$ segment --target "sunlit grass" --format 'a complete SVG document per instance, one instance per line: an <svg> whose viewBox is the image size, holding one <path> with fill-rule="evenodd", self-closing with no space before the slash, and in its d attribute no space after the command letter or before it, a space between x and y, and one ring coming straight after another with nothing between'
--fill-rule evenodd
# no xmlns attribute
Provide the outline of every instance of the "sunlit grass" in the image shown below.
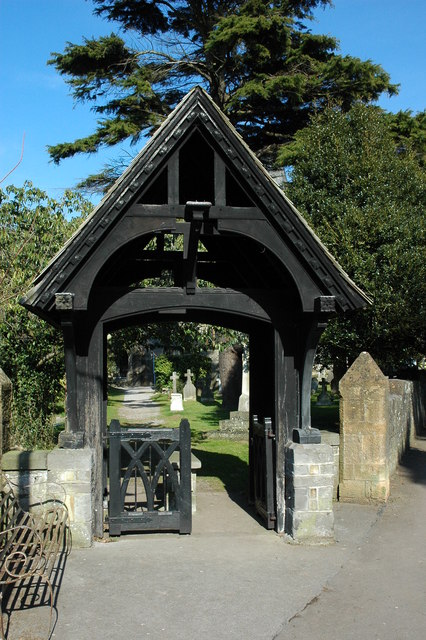
<svg viewBox="0 0 426 640"><path fill-rule="evenodd" d="M114 387L110 387L108 390L107 417L107 424L109 425L112 420L120 420L119 415L120 410L123 405L124 397L124 390Z"/></svg>

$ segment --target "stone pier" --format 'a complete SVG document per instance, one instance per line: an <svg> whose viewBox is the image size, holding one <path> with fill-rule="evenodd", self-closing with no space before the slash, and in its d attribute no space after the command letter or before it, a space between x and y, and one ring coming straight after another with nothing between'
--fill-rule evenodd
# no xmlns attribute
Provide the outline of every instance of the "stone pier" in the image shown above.
<svg viewBox="0 0 426 640"><path fill-rule="evenodd" d="M332 542L334 537L333 491L334 477L334 456L331 445L325 444L302 444L292 443L286 449L285 461L286 469L286 492L285 531L294 541L315 544Z"/></svg>

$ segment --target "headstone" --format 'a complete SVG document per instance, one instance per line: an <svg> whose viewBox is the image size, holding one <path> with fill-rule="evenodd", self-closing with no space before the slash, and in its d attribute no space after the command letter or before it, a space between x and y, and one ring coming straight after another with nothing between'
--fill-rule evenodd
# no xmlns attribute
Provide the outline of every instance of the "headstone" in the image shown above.
<svg viewBox="0 0 426 640"><path fill-rule="evenodd" d="M246 440L249 434L249 412L239 411L231 411L229 419L219 421L219 430L208 432L208 438L217 439Z"/></svg>
<svg viewBox="0 0 426 640"><path fill-rule="evenodd" d="M328 406L332 405L332 401L328 393L327 392L327 382L326 378L322 378L321 382L322 388L320 395L316 403L317 406Z"/></svg>
<svg viewBox="0 0 426 640"><path fill-rule="evenodd" d="M249 363L246 351L245 353L244 351L242 359L242 392L239 398L238 408L238 412L249 412L250 408L249 395L249 387L250 389L249 380Z"/></svg>
<svg viewBox="0 0 426 640"><path fill-rule="evenodd" d="M12 383L0 367L0 461L2 456L2 453L8 449L9 441L9 432L11 415L12 395Z"/></svg>
<svg viewBox="0 0 426 640"><path fill-rule="evenodd" d="M177 392L177 381L179 378L178 374L174 371L173 372L171 377L170 375L170 379L172 380L172 394L176 394Z"/></svg>
<svg viewBox="0 0 426 640"><path fill-rule="evenodd" d="M183 390L183 397L184 401L191 400L196 400L196 390L195 386L192 382L191 378L193 375L190 369L187 369L186 376L187 380Z"/></svg>
<svg viewBox="0 0 426 640"><path fill-rule="evenodd" d="M172 381L172 386L173 384L171 396L170 411L183 411L182 393L177 393L177 381L179 377L177 373L173 372L172 376L170 378Z"/></svg>
<svg viewBox="0 0 426 640"><path fill-rule="evenodd" d="M319 385L318 382L317 378L313 377L312 376L311 386L311 390L314 394L317 390Z"/></svg>

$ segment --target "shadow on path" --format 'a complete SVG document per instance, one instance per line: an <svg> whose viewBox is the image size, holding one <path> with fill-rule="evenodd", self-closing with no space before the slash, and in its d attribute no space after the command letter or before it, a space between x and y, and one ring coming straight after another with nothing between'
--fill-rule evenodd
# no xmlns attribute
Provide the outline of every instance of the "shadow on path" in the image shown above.
<svg viewBox="0 0 426 640"><path fill-rule="evenodd" d="M404 454L400 462L400 472L403 472L408 475L411 480L415 483L426 484L426 441L422 438L416 438L413 443L413 446L408 449Z"/></svg>

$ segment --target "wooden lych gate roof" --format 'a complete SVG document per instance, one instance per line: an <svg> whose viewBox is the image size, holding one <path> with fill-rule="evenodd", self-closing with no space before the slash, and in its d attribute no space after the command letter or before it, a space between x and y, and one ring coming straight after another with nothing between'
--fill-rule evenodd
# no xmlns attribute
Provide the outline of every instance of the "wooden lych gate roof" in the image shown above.
<svg viewBox="0 0 426 640"><path fill-rule="evenodd" d="M203 289L203 309L213 297L233 291L235 313L251 304L253 317L272 316L274 305L282 306L282 299L299 313L315 312L315 299L325 296L333 297L337 311L349 313L368 304L368 298L350 279L313 232L292 203L269 175L226 118L204 91L198 87L190 92L170 115L84 223L38 277L21 304L54 324L59 324L62 311L69 304L74 312L85 312L96 305L99 309L98 317L110 313L111 319L120 316L119 301L126 297L129 316L129 301L143 280L167 274L172 280L176 306L196 307L198 299L197 278L214 284L214 289ZM161 311L162 307L152 288L144 291L146 309ZM181 251L173 251L164 245L164 236L168 234L183 236ZM58 304L60 293L71 293L73 303ZM269 298L268 312L264 313L263 294Z"/></svg>

